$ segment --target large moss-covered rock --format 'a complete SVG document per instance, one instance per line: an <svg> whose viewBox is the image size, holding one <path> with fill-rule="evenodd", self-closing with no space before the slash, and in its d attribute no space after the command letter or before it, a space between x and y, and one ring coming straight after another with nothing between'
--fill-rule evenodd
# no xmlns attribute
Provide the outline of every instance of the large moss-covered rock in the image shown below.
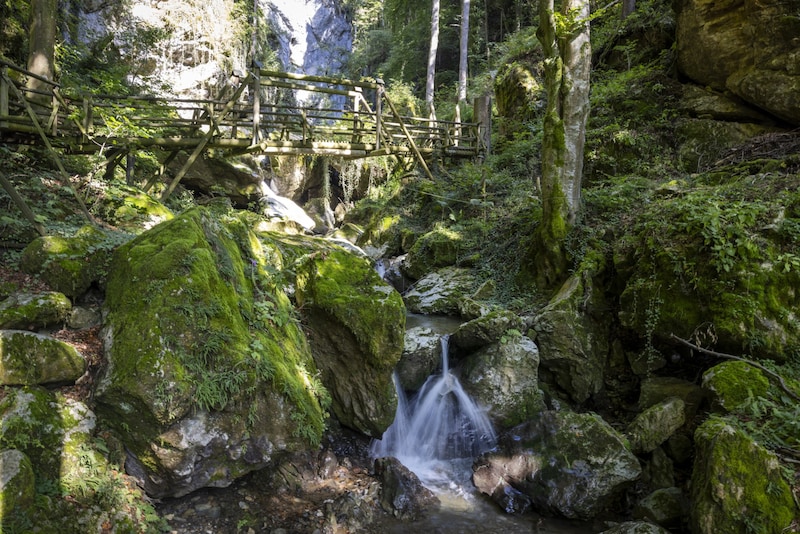
<svg viewBox="0 0 800 534"><path fill-rule="evenodd" d="M260 240L248 227L249 218L195 208L138 236L115 252L109 275L106 302L107 317L103 334L108 365L96 384L97 413L121 435L130 454L129 467L136 472L147 491L154 496L183 495L203 486L226 486L239 476L267 465L278 451L309 447L319 442L324 426L327 393L319 381L310 349L284 288L289 281L282 275L283 255L273 242Z"/></svg>
<svg viewBox="0 0 800 534"><path fill-rule="evenodd" d="M496 499L506 493L504 488L509 487L527 494L536 510L576 519L589 519L597 515L626 486L638 478L641 473L641 466L622 436L596 414L546 411L533 420L510 430L503 437L498 450L483 455L473 467L473 480L478 490Z"/></svg>
<svg viewBox="0 0 800 534"><path fill-rule="evenodd" d="M48 236L40 237L31 242L24 250L20 263L22 270L30 274L36 274L53 289L71 298L83 295L93 283L102 285L113 247L106 233L94 226L84 226L72 237Z"/></svg>
<svg viewBox="0 0 800 534"><path fill-rule="evenodd" d="M0 385L15 385L64 384L73 383L85 373L87 366L86 360L73 346L45 335L25 331L9 330L0 330Z"/></svg>
<svg viewBox="0 0 800 534"><path fill-rule="evenodd" d="M594 315L606 309L602 297L589 276L577 274L570 277L548 304L535 319L536 341L540 351L541 367L551 374L555 383L577 402L584 402L603 388L603 376L609 350L608 333L603 325L608 322Z"/></svg>
<svg viewBox="0 0 800 534"><path fill-rule="evenodd" d="M436 315L459 315L460 302L463 298L472 294L477 285L475 278L471 271L467 269L452 267L447 267L429 274L417 281L411 289L405 293L403 297L409 312Z"/></svg>
<svg viewBox="0 0 800 534"><path fill-rule="evenodd" d="M397 400L391 374L403 351L406 310L401 296L380 278L368 260L340 249L327 252L313 253L301 258L296 265L296 298L308 325L314 357L321 372L323 382L331 392L333 412L342 423L377 438L393 421Z"/></svg>
<svg viewBox="0 0 800 534"><path fill-rule="evenodd" d="M685 424L685 402L679 398L672 397L641 412L628 426L626 433L630 440L632 451L636 453L646 453L650 452L663 443L678 429Z"/></svg>
<svg viewBox="0 0 800 534"><path fill-rule="evenodd" d="M449 229L441 228L427 233L417 239L408 253L406 258L401 267L405 274L414 279L418 279L440 268L451 266L457 263L459 251L463 240L461 235Z"/></svg>
<svg viewBox="0 0 800 534"><path fill-rule="evenodd" d="M544 90L540 82L543 78L541 67L537 67L533 61L518 60L506 63L498 70L494 84L496 105L498 113L503 120L500 122L501 134L510 140L515 133L523 132L525 123L534 119L537 113L541 111Z"/></svg>
<svg viewBox="0 0 800 534"><path fill-rule="evenodd" d="M783 478L780 464L775 456L742 432L718 418L711 418L698 428L695 434L696 452L691 484L691 504L690 525L692 532L700 534L714 534L722 532L733 534L743 534L751 532L774 534L784 532L798 513L792 495L791 489Z"/></svg>
<svg viewBox="0 0 800 534"><path fill-rule="evenodd" d="M72 305L70 301L63 293L47 291L35 293L14 293L0 303L0 329L36 330L47 327L58 326L66 321L72 309Z"/></svg>
<svg viewBox="0 0 800 534"><path fill-rule="evenodd" d="M539 352L534 342L527 337L516 335L502 342L499 341L485 347L470 355L464 365L464 387L480 405L486 407L492 419L505 427L513 426L535 417L545 408L538 381Z"/></svg>
<svg viewBox="0 0 800 534"><path fill-rule="evenodd" d="M731 411L749 399L766 396L769 386L769 381L759 369L743 361L727 361L713 367L704 373L702 383L704 388L710 391L716 404L724 410Z"/></svg>
<svg viewBox="0 0 800 534"><path fill-rule="evenodd" d="M90 197L92 212L97 214L106 222L118 228L136 233L149 229L160 223L173 218L173 214L169 209L139 188L118 183L106 184L102 187L97 185L93 182L91 186L103 189Z"/></svg>
<svg viewBox="0 0 800 534"><path fill-rule="evenodd" d="M800 21L796 16L800 3L796 0L785 1L779 0L741 0L722 2L707 0L681 0L675 4L678 15L676 42L678 67L683 74L694 81L721 91L728 91L757 107L794 124L800 124L800 106L797 101L800 90L800 58L797 54L796 36L800 34Z"/></svg>
<svg viewBox="0 0 800 534"><path fill-rule="evenodd" d="M33 468L30 461L26 455L20 451L15 449L0 450L0 525L9 525L12 520L12 514L24 514L33 504L35 496L35 478Z"/></svg>
<svg viewBox="0 0 800 534"><path fill-rule="evenodd" d="M452 343L462 349L473 350L498 342L505 337L512 337L514 333L519 334L523 327L523 322L516 314L503 310L496 310L471 320L461 325L451 336Z"/></svg>

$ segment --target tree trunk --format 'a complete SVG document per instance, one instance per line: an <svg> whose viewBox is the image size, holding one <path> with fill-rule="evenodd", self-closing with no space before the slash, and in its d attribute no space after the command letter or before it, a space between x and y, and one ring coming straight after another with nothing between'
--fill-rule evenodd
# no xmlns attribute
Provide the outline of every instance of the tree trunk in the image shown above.
<svg viewBox="0 0 800 534"><path fill-rule="evenodd" d="M27 69L37 75L54 82L54 60L57 18L57 0L31 0L31 16L29 34L29 52ZM37 79L30 77L27 83L27 89L34 91L50 91L52 87ZM38 97L44 99L47 97Z"/></svg>
<svg viewBox="0 0 800 534"><path fill-rule="evenodd" d="M431 119L435 119L434 97L435 83L436 60L438 49L440 6L440 0L432 0L431 31L430 45L428 59L425 99L429 115Z"/></svg>
<svg viewBox="0 0 800 534"><path fill-rule="evenodd" d="M591 63L591 49L589 39L589 0L564 0L562 11L563 28L557 27L553 0L540 0L539 9L540 24L537 35L543 47L547 105L543 127L541 183L543 215L534 240L536 250L533 251L537 282L544 287L551 287L561 281L569 267L564 242L570 227L575 223L580 205L585 133L589 109L589 79Z"/></svg>
<svg viewBox="0 0 800 534"><path fill-rule="evenodd" d="M466 103L467 93L468 57L469 29L470 0L462 0L462 10L460 30L460 46L459 73L458 90L456 112L456 122L461 123L461 107Z"/></svg>
<svg viewBox="0 0 800 534"><path fill-rule="evenodd" d="M623 0L622 5L622 18L624 19L632 13L635 9L636 0Z"/></svg>

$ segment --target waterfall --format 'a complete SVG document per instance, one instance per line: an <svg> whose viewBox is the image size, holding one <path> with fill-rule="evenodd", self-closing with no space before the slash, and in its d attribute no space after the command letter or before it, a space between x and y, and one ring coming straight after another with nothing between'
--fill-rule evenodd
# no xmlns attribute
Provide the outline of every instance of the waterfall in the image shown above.
<svg viewBox="0 0 800 534"><path fill-rule="evenodd" d="M474 458L494 447L496 443L496 435L485 413L464 390L458 378L449 370L448 335L441 337L442 349L442 374L431 375L411 401L407 400L396 373L394 379L399 401L395 419L380 440L373 440L369 452L374 458L393 456L410 469L427 485L437 485L448 482L451 465L454 461Z"/></svg>

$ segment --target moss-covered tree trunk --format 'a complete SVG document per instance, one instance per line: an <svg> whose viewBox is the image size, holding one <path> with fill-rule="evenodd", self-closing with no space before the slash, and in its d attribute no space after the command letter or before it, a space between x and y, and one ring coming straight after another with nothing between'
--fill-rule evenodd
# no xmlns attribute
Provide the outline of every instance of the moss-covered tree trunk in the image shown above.
<svg viewBox="0 0 800 534"><path fill-rule="evenodd" d="M28 70L37 75L52 81L54 80L54 62L57 16L57 0L31 0L31 16L29 31L29 41ZM28 81L28 90L51 90L49 86L40 80L31 77Z"/></svg>
<svg viewBox="0 0 800 534"><path fill-rule="evenodd" d="M564 0L560 14L554 12L554 0L541 0L539 4L540 25L537 35L542 44L545 57L545 80L547 104L543 130L541 184L543 207L542 220L535 236L533 254L536 280L544 287L552 287L563 279L568 267L564 241L570 227L575 223L580 205L585 133L589 109L589 81L591 62L591 48L589 38L589 0Z"/></svg>

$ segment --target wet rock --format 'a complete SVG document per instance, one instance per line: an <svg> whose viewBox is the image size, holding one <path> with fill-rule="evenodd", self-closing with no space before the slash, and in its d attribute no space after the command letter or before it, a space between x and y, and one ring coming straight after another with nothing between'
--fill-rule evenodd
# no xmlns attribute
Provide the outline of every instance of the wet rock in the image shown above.
<svg viewBox="0 0 800 534"><path fill-rule="evenodd" d="M641 468L637 459L629 450L623 437L597 415L547 411L534 420L514 428L505 434L496 452L487 453L478 460L473 468L473 480L480 492L491 496L497 492L497 488L507 484L526 494L537 511L556 514L573 519L590 519L600 512L623 488L641 475Z"/></svg>
<svg viewBox="0 0 800 534"><path fill-rule="evenodd" d="M749 399L766 396L769 385L769 381L760 370L742 361L728 361L717 365L706 371L703 375L702 383L704 388L710 392L713 397L713 402L724 411L731 411Z"/></svg>
<svg viewBox="0 0 800 534"><path fill-rule="evenodd" d="M630 521L622 523L602 532L601 534L669 534L669 532L663 528L650 522Z"/></svg>
<svg viewBox="0 0 800 534"><path fill-rule="evenodd" d="M403 388L410 391L417 391L432 373L436 370L441 361L441 335L435 332L430 328L421 326L406 329L403 353L396 369Z"/></svg>
<svg viewBox="0 0 800 534"><path fill-rule="evenodd" d="M632 451L636 453L645 453L650 452L667 440L677 429L684 425L685 421L684 407L685 403L677 397L673 397L651 407L640 413L629 425L626 432L630 440Z"/></svg>
<svg viewBox="0 0 800 534"><path fill-rule="evenodd" d="M376 458L375 465L375 473L381 483L380 503L384 510L401 519L408 520L416 519L433 507L438 505L439 501L431 491L424 487L416 475L394 458Z"/></svg>
<svg viewBox="0 0 800 534"><path fill-rule="evenodd" d="M714 534L722 532L733 534L744 534L748 532L778 533L786 531L795 516L796 509L791 489L782 476L780 463L774 454L722 419L710 418L698 428L695 434L696 451L691 483L691 496L690 529L695 534Z"/></svg>
<svg viewBox="0 0 800 534"><path fill-rule="evenodd" d="M86 371L87 363L81 354L71 345L48 336L25 331L11 330L0 330L0 385L51 385L75 383Z"/></svg>
<svg viewBox="0 0 800 534"><path fill-rule="evenodd" d="M0 303L0 329L38 330L43 328L59 326L65 322L70 314L72 307L70 300L61 292L40 292L38 293L14 293Z"/></svg>
<svg viewBox="0 0 800 534"><path fill-rule="evenodd" d="M418 280L410 290L404 294L403 298L409 312L436 315L457 315L459 311L459 301L464 297L469 295L474 291L476 283L475 278L469 270L460 268L448 267L429 274Z"/></svg>
<svg viewBox="0 0 800 534"><path fill-rule="evenodd" d="M521 423L537 416L544 408L543 396L538 381L539 352L535 343L527 337L516 335L503 342L497 342L485 347L469 356L463 365L464 387L479 405L486 407L493 420L507 428Z"/></svg>

